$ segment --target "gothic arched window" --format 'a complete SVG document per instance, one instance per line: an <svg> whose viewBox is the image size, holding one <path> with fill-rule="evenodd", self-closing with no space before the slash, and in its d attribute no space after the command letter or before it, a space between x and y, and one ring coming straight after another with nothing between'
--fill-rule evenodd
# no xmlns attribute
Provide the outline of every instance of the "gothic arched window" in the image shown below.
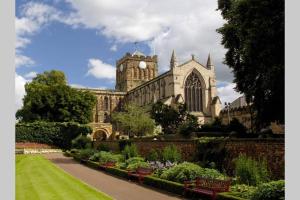
<svg viewBox="0 0 300 200"><path fill-rule="evenodd" d="M105 96L104 101L104 110L107 111L109 110L109 100L107 96Z"/></svg>
<svg viewBox="0 0 300 200"><path fill-rule="evenodd" d="M162 98L165 98L166 94L165 95L166 91L166 83L164 79L163 78L161 83L162 91Z"/></svg>
<svg viewBox="0 0 300 200"><path fill-rule="evenodd" d="M187 110L190 111L197 111L195 112L203 111L202 102L202 91L200 79L199 77L196 73L192 72L187 78L185 84L185 102L187 106Z"/></svg>

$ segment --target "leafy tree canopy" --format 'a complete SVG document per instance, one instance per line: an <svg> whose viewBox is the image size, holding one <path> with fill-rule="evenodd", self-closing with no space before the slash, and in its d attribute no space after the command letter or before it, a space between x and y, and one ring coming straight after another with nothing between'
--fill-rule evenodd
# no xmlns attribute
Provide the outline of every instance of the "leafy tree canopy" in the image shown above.
<svg viewBox="0 0 300 200"><path fill-rule="evenodd" d="M188 113L185 104L179 104L173 107L168 105L163 104L162 102L158 101L157 103L153 104L150 114L157 124L161 125L162 129L165 134L174 134L178 132L182 133L187 131L190 133L191 131L195 131L195 129L199 127L198 126L197 118L189 114ZM189 133L185 133L183 134L187 134Z"/></svg>
<svg viewBox="0 0 300 200"><path fill-rule="evenodd" d="M155 126L154 120L150 118L149 114L146 109L136 105L132 104L126 104L124 108L124 110L125 111L112 113L112 123L121 131L128 134L130 136L128 137L138 136L142 136L146 135L153 134L153 133Z"/></svg>
<svg viewBox="0 0 300 200"><path fill-rule="evenodd" d="M228 65L233 71L237 90L245 94L248 102L252 102L257 112L257 129L266 126L272 121L284 122L284 0L218 0L218 10L220 10L223 17L227 22L222 27L217 30L222 36L222 43L227 50L224 63Z"/></svg>
<svg viewBox="0 0 300 200"><path fill-rule="evenodd" d="M41 74L38 74L30 83L26 83L25 88L26 94L23 100L23 107L17 111L16 115L17 119L23 122L43 121L56 122L68 122L89 123L92 119L92 110L95 105L96 101L96 97L88 91L83 91L77 90L68 86L64 73L60 71L53 70L51 71L47 71Z"/></svg>

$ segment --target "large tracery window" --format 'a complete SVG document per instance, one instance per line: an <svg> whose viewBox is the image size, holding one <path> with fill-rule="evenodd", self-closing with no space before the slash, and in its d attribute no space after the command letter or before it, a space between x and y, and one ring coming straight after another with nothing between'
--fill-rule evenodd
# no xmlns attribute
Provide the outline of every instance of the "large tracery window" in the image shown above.
<svg viewBox="0 0 300 200"><path fill-rule="evenodd" d="M202 91L200 79L198 75L194 72L192 72L188 77L186 80L185 85L185 102L187 106L188 111L197 111L195 112L203 111L202 102Z"/></svg>

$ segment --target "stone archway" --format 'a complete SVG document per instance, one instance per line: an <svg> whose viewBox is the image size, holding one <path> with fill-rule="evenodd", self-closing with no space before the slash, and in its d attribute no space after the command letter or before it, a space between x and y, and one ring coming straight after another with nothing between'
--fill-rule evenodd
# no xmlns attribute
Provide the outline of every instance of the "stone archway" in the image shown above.
<svg viewBox="0 0 300 200"><path fill-rule="evenodd" d="M100 130L96 130L93 135L93 141L100 141L107 140L109 136L109 135L105 129L98 129Z"/></svg>

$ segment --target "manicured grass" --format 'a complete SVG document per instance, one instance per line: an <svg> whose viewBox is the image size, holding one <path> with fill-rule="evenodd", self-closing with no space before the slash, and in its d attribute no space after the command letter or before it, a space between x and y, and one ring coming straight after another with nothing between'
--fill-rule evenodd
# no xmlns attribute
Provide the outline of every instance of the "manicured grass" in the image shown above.
<svg viewBox="0 0 300 200"><path fill-rule="evenodd" d="M41 155L16 155L16 200L86 200L108 200L112 199L112 198L103 193L100 192L77 179L68 174L53 164Z"/></svg>

